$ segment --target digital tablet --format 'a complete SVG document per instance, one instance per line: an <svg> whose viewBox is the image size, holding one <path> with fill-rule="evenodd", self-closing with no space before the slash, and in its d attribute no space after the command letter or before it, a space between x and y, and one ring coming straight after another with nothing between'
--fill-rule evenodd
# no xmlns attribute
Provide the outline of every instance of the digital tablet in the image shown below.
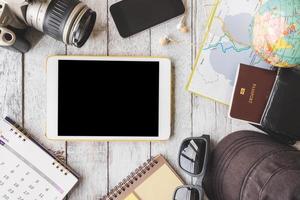
<svg viewBox="0 0 300 200"><path fill-rule="evenodd" d="M47 59L47 132L46 134L49 139L62 140L98 140L102 141L121 140L141 141L150 140L166 140L170 137L171 127L171 64L170 60L166 58L138 57L93 57L71 56L52 56Z"/></svg>

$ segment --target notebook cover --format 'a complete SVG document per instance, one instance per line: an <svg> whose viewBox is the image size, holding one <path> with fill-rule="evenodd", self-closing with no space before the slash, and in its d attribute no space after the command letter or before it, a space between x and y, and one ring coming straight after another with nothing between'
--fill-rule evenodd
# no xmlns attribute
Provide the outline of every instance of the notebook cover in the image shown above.
<svg viewBox="0 0 300 200"><path fill-rule="evenodd" d="M109 194L101 198L100 200L112 200L110 199L117 200L144 200L140 195L142 191L138 188L148 180L159 170L164 167L168 168L169 173L172 173L172 180L176 179L180 183L178 186L184 183L180 177L176 173L170 165L161 154L148 161L136 169L134 173L132 173L125 179L114 188L110 192ZM148 187L143 189L148 196L146 200L150 199L149 194L153 195L157 195L161 193L167 193L165 192L171 193L175 192L176 187L172 188L172 191L165 191L163 188L163 184L160 191L154 191L152 187ZM151 165L149 163L154 163L153 167L150 167L144 174L141 169ZM162 173L161 180L166 182L166 176L165 178ZM155 199L158 200L164 200L166 199L161 199L156 196ZM146 182L147 186L151 186L151 183L147 183ZM158 184L156 182L152 184ZM158 186L154 185L152 186ZM113 195L116 194L116 196Z"/></svg>
<svg viewBox="0 0 300 200"><path fill-rule="evenodd" d="M293 139L298 140L300 139L300 125L299 121L300 105L300 92L299 88L300 84L300 71L296 68L291 69L280 69L276 80L268 103L262 120L262 127L276 134L284 135Z"/></svg>
<svg viewBox="0 0 300 200"><path fill-rule="evenodd" d="M260 124L263 113L274 84L276 77L277 71L268 70L244 64L240 64L238 71L231 105L229 113L230 117L250 122L257 124Z"/></svg>

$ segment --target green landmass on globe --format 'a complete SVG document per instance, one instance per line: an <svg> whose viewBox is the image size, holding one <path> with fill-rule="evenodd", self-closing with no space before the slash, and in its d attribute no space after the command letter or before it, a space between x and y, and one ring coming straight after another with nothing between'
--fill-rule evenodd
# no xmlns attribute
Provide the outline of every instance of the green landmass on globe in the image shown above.
<svg viewBox="0 0 300 200"><path fill-rule="evenodd" d="M256 52L267 62L274 66L281 67L291 67L300 66L300 0L264 0L257 14L254 19L253 25L252 42L253 47Z"/></svg>

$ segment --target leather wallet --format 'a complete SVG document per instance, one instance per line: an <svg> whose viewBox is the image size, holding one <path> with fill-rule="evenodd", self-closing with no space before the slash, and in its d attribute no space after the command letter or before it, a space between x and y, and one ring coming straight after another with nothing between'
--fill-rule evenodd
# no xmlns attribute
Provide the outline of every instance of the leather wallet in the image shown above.
<svg viewBox="0 0 300 200"><path fill-rule="evenodd" d="M286 69L281 68L279 71L269 99L263 115L262 122L261 120L262 129L269 133L273 135L280 135L283 137L290 138L293 142L300 139L300 124L299 120L300 110L300 71L298 68Z"/></svg>

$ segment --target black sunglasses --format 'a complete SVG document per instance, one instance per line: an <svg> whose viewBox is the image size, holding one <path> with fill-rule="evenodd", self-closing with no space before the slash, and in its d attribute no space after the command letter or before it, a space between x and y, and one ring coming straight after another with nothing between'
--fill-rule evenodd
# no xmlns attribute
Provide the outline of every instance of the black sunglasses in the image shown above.
<svg viewBox="0 0 300 200"><path fill-rule="evenodd" d="M204 197L204 191L202 187L202 183L206 172L209 156L210 150L210 135L204 135L200 137L193 137L185 139L182 143L180 148L178 160L180 168L188 174L193 177L198 178L195 185L186 185L176 188L173 198L173 200L202 200Z"/></svg>

